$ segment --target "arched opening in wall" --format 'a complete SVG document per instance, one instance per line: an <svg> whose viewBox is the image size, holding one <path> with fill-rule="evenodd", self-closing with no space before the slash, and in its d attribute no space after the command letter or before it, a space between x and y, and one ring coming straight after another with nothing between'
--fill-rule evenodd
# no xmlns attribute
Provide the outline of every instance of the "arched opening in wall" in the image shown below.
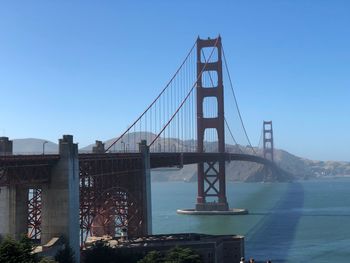
<svg viewBox="0 0 350 263"><path fill-rule="evenodd" d="M177 148L175 144L172 144L171 147L171 152L176 152L177 150Z"/></svg>
<svg viewBox="0 0 350 263"><path fill-rule="evenodd" d="M201 63L204 63L208 62L210 63L219 61L218 60L218 48L216 47L203 47L201 50L200 59Z"/></svg>
<svg viewBox="0 0 350 263"><path fill-rule="evenodd" d="M216 129L214 128L206 128L204 132L204 152L218 152L218 134Z"/></svg>
<svg viewBox="0 0 350 263"><path fill-rule="evenodd" d="M90 235L95 236L99 236L108 235L113 237L118 236L126 236L135 231L135 229L130 229L136 226L138 228L138 222L135 223L134 221L139 219L139 213L137 206L133 197L128 193L126 189L121 188L117 187L113 187L108 189L101 193L99 197L95 200L94 205L95 210L90 223L91 227L90 231Z"/></svg>
<svg viewBox="0 0 350 263"><path fill-rule="evenodd" d="M203 117L206 118L217 118L218 116L218 102L216 97L205 97L203 101Z"/></svg>
<svg viewBox="0 0 350 263"><path fill-rule="evenodd" d="M218 85L218 72L215 70L206 70L202 72L202 87L205 88L216 88Z"/></svg>

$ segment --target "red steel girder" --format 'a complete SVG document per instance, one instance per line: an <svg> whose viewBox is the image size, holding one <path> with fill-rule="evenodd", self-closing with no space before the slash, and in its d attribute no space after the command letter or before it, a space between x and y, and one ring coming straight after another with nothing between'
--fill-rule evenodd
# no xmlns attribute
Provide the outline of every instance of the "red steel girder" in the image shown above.
<svg viewBox="0 0 350 263"><path fill-rule="evenodd" d="M59 159L59 155L11 155L7 156L0 156L0 186L19 185L39 185L48 182L50 177L51 169Z"/></svg>

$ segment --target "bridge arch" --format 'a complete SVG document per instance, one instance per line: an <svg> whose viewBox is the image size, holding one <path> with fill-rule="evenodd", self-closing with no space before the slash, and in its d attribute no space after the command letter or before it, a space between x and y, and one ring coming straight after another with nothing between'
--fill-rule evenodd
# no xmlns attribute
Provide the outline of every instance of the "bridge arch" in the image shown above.
<svg viewBox="0 0 350 263"><path fill-rule="evenodd" d="M140 212L137 208L134 197L129 193L127 189L120 187L112 187L102 192L93 202L91 205L92 212L85 222L84 241L89 235L98 236L109 235L113 237L122 235L126 232L129 233L135 232L134 229L130 229L130 226L138 224L132 224L132 222L141 218Z"/></svg>

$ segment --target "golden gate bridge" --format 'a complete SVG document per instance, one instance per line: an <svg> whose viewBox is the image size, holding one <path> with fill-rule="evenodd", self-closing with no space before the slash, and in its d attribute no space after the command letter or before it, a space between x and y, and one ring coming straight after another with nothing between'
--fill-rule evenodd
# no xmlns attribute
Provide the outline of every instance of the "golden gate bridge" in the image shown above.
<svg viewBox="0 0 350 263"><path fill-rule="evenodd" d="M249 138L239 109L220 36L214 39L197 39L183 61L170 80L143 113L116 139L105 147L99 140L91 153L79 153L71 135L65 135L59 140L59 154L31 155L12 155L11 142L0 138L0 184L1 234L10 234L17 239L23 232L44 245L54 237L64 236L73 248L78 249L89 236L116 235L122 231L126 231L128 236L143 236L152 232L150 169L157 168L197 164L198 180L198 191L194 211L230 211L226 196L226 182L225 163L229 161L243 161L259 163L270 169L272 175L276 177L284 173L273 161L273 143L272 122L263 122L263 150L253 147ZM234 137L240 128L248 146L243 148ZM225 114L225 105L229 105L227 112L234 112L238 117L238 125L233 126L229 114ZM224 74L228 80L228 88L224 89ZM225 102L226 97L233 99L230 103Z"/></svg>

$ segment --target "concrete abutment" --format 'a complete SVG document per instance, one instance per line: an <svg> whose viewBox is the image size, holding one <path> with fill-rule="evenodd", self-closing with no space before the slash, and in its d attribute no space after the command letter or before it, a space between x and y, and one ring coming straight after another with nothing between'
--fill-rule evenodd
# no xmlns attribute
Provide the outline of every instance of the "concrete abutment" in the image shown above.
<svg viewBox="0 0 350 263"><path fill-rule="evenodd" d="M59 140L59 152L60 158L59 160L52 170L49 183L42 186L42 228L41 241L44 245L46 243L55 237L63 237L69 244L74 252L78 263L79 261L80 250L79 239L79 168L78 149L77 144L73 143L73 136L69 135L64 135L62 139Z"/></svg>
<svg viewBox="0 0 350 263"><path fill-rule="evenodd" d="M13 238L18 239L24 234L26 234L28 229L28 209L27 205L28 195L28 189L16 186L0 187L0 227L0 235L3 236L9 235Z"/></svg>
<svg viewBox="0 0 350 263"><path fill-rule="evenodd" d="M3 236L9 235L14 238L19 239L23 234L27 233L28 227L27 218L28 220L28 209L27 205L28 195L28 188L14 185L0 187L0 235ZM7 137L0 137L0 155L13 155L13 142Z"/></svg>

